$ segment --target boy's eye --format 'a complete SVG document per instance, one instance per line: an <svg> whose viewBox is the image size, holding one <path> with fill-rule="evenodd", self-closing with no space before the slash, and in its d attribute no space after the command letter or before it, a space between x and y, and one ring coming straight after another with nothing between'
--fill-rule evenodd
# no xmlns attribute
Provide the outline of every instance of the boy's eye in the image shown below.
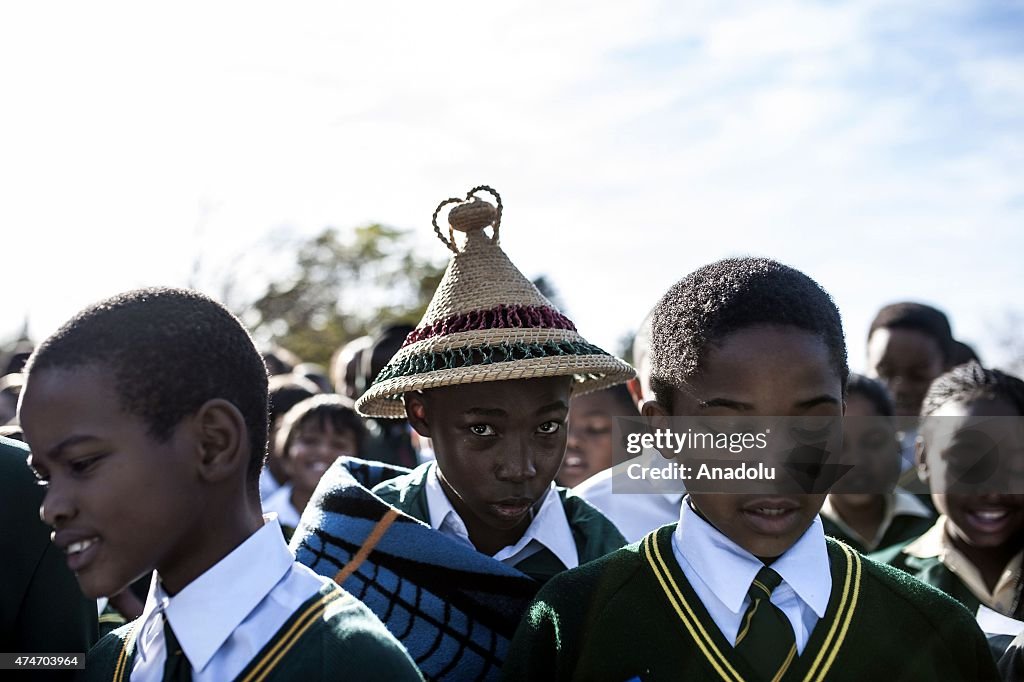
<svg viewBox="0 0 1024 682"><path fill-rule="evenodd" d="M549 421L542 424L538 427L538 432L545 434L553 434L558 432L561 427L561 423L554 421Z"/></svg>
<svg viewBox="0 0 1024 682"><path fill-rule="evenodd" d="M98 455L94 456L90 456L77 459L70 462L69 465L70 470L75 474L80 474L85 473L91 469L102 457L102 455Z"/></svg>
<svg viewBox="0 0 1024 682"><path fill-rule="evenodd" d="M474 424L469 427L470 431L477 436L492 436L496 435L496 432L492 426L487 424Z"/></svg>

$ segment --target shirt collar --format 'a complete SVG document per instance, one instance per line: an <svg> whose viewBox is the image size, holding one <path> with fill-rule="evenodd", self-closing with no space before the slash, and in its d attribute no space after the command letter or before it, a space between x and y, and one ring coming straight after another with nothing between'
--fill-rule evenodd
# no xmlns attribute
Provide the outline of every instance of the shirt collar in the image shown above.
<svg viewBox="0 0 1024 682"><path fill-rule="evenodd" d="M231 634L287 573L294 562L294 557L285 543L280 525L274 516L264 516L264 525L226 556L172 597L165 592L155 572L140 622L140 636L137 644L139 653L145 660L158 633L162 633L161 615L165 614L191 666L197 671L202 671Z"/></svg>
<svg viewBox="0 0 1024 682"><path fill-rule="evenodd" d="M919 558L926 558L941 557L947 549L944 529L946 521L945 515L939 517L934 525L919 537L907 545L902 551L906 554Z"/></svg>
<svg viewBox="0 0 1024 682"><path fill-rule="evenodd" d="M553 482L526 531L517 543L507 546L494 555L495 560L501 561L519 555L533 540L547 548L568 568L576 567L579 563L577 548L560 498ZM425 480L425 485L430 524L435 530L445 529L472 546L465 524L449 500L440 483L438 467L434 463Z"/></svg>
<svg viewBox="0 0 1024 682"><path fill-rule="evenodd" d="M913 516L921 518L932 518L933 512L914 494L901 488L896 488L893 499L892 512L894 517L899 516Z"/></svg>
<svg viewBox="0 0 1024 682"><path fill-rule="evenodd" d="M677 546L685 558L719 600L734 613L740 613L749 587L764 564L756 557L738 545L698 515L691 507L688 498L681 506L680 520L675 531ZM793 590L820 618L824 617L831 591L831 572L823 528L817 514L808 528L792 547L779 557L771 566Z"/></svg>

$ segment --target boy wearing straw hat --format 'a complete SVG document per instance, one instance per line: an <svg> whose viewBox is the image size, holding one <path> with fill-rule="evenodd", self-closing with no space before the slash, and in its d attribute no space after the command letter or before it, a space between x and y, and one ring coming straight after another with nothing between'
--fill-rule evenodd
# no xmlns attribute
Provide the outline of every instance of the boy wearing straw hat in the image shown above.
<svg viewBox="0 0 1024 682"><path fill-rule="evenodd" d="M368 417L407 417L419 434L432 439L437 460L374 488L374 493L403 512L541 582L562 571L593 560L626 544L614 525L583 500L552 484L565 452L570 397L630 380L635 375L629 365L582 339L569 319L562 315L512 263L498 245L501 211L501 198L488 187L471 190L465 202L452 198L440 204L460 203L449 215L449 238L442 235L434 217L435 232L454 255L422 321L356 405L359 412ZM473 196L481 189L497 197L497 208ZM465 234L464 243L456 243L455 230ZM492 224L494 233L489 237L484 229Z"/></svg>

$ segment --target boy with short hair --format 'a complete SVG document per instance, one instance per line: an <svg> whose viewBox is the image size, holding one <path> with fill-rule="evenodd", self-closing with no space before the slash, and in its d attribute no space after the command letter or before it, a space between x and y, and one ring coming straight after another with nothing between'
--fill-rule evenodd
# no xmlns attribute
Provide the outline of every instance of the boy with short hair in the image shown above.
<svg viewBox="0 0 1024 682"><path fill-rule="evenodd" d="M682 506L679 522L652 532L641 541L590 564L557 576L542 589L515 637L505 671L507 680L554 679L860 680L883 676L904 679L990 679L997 675L983 635L963 608L937 591L865 559L843 544L825 538L817 516L825 494L697 493L692 487ZM804 274L768 259L728 259L698 269L672 287L659 304L654 317L652 351L655 400L644 405L644 416L771 417L841 417L848 367L839 313L828 294ZM902 640L907 631L916 635L912 648Z"/></svg>
<svg viewBox="0 0 1024 682"><path fill-rule="evenodd" d="M39 346L30 360L19 414L32 450L31 464L47 488L41 512L88 598L115 594L141 575L156 570L141 618L104 637L89 654L86 679L290 679L325 679L344 669L346 677L417 680L421 678L403 649L364 606L334 584L293 561L275 519L262 516L257 486L267 439L267 376L264 364L243 325L222 306L199 293L177 289L141 289L116 296L84 309Z"/></svg>
<svg viewBox="0 0 1024 682"><path fill-rule="evenodd" d="M924 396L931 382L950 367L954 343L949 321L946 315L934 307L914 302L902 302L888 305L879 310L869 327L867 352L868 376L880 380L888 389L893 400L896 415L915 417L919 414Z"/></svg>
<svg viewBox="0 0 1024 682"><path fill-rule="evenodd" d="M917 457L919 475L929 483L934 504L942 515L918 537L879 552L871 557L899 568L957 599L973 613L981 604L1006 616L1021 620L1024 615L1022 596L1024 577L1024 495L1018 494L1024 484L1019 466L1013 463L1021 457L1020 423L1024 413L1024 380L972 362L957 367L934 381L924 399ZM984 456L990 454L993 466L988 480L978 480L979 472L984 473ZM1002 459L995 456L994 444L1002 450Z"/></svg>

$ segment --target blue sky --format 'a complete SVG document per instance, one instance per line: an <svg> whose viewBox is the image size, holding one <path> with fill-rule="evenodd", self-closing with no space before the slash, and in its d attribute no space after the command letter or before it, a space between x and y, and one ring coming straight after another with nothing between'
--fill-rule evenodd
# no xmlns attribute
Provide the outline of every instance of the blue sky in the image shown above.
<svg viewBox="0 0 1024 682"><path fill-rule="evenodd" d="M442 260L446 250L433 239L428 217L439 200L485 182L500 190L507 204L501 242L521 270L551 276L582 333L608 348L637 323L671 283L702 263L739 253L771 256L805 270L834 295L845 318L853 368L862 368L865 330L875 309L893 300L920 299L948 310L957 335L979 347L990 362L1003 360L992 336L1008 311L1024 312L1018 282L1024 245L1024 3L1020 2L639 2L373 3L360 7L320 1L288 6L266 3L183 3L161 10L129 2L7 7L0 25L0 83L7 102L0 112L0 212L8 276L15 292L0 319L0 339L15 333L27 313L37 338L95 299L136 286L186 283L201 252L201 281L211 289L233 268L244 289L289 264L264 260L268 235L301 234L377 221L418 231L424 249Z"/></svg>

